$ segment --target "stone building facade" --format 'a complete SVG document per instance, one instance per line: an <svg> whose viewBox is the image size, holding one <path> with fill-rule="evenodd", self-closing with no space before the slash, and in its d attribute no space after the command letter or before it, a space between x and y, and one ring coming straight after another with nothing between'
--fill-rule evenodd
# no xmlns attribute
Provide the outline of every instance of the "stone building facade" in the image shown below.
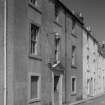
<svg viewBox="0 0 105 105"><path fill-rule="evenodd" d="M58 0L16 0L4 1L0 0L0 19L1 24L0 37L1 37L0 58L1 62L0 67L0 100L0 104L11 105L59 105L74 102L82 99L82 58L82 43L81 45L82 37L82 27L83 23L79 17L74 14L62 3ZM3 43L6 41L5 45ZM3 57L4 54L4 59Z"/></svg>
<svg viewBox="0 0 105 105"><path fill-rule="evenodd" d="M86 71L85 64L84 62L87 62L84 56L86 56L84 52L86 48L85 49L85 37L87 37L87 34L83 34L83 30L88 33L90 33L86 29L83 22L83 18L81 15L72 13L61 1L57 0L8 0L10 1L4 0L0 0L0 105L55 105L59 105L71 103L81 100L85 97L87 97L87 91L84 84L87 80L86 76L88 75ZM89 41L86 42L90 47L90 50L94 48L98 56L97 48L97 44L93 45L93 40L89 35ZM94 77L97 75L93 73L96 72L93 68L89 76L94 74ZM92 92L91 96L92 95L97 93ZM92 63L92 60L88 61ZM93 47L91 49L91 44ZM100 58L101 61L101 55ZM104 62L103 65L104 67ZM97 72L98 73L101 71Z"/></svg>

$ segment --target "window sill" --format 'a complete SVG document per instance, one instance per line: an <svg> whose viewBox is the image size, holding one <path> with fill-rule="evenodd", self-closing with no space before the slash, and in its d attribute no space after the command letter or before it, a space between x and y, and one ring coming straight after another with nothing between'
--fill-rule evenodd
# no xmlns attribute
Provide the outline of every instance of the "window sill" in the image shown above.
<svg viewBox="0 0 105 105"><path fill-rule="evenodd" d="M30 3L29 2L29 6L41 14L42 14L41 10L36 6Z"/></svg>
<svg viewBox="0 0 105 105"><path fill-rule="evenodd" d="M34 99L29 99L29 103L28 101L29 104L37 102L40 102L40 99L36 98Z"/></svg>
<svg viewBox="0 0 105 105"><path fill-rule="evenodd" d="M29 58L37 60L42 61L42 60L41 56L37 55L29 55Z"/></svg>

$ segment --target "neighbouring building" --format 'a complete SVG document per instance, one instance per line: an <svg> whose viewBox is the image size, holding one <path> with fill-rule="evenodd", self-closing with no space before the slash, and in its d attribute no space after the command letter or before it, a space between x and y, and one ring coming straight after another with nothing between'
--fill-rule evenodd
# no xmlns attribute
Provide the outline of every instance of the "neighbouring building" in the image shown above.
<svg viewBox="0 0 105 105"><path fill-rule="evenodd" d="M86 98L96 96L100 94L104 93L105 89L105 84L104 86L105 80L105 55L104 57L105 52L101 53L104 49L103 47L102 49L102 45L105 45L103 44L100 45L98 41L91 35L91 32L89 33L88 29L86 33L86 31L83 32L83 98Z"/></svg>
<svg viewBox="0 0 105 105"><path fill-rule="evenodd" d="M104 74L104 62L100 63L104 60L101 53L98 52L98 42L91 35L89 31L85 28L83 18L80 13L73 13L59 0L4 0L0 0L0 105L59 105L66 104L81 100L89 96L93 96L99 92L103 92L104 88L102 87L104 82L99 81L105 77L100 75ZM95 68L91 65L93 64ZM98 68L103 70L96 69Z"/></svg>

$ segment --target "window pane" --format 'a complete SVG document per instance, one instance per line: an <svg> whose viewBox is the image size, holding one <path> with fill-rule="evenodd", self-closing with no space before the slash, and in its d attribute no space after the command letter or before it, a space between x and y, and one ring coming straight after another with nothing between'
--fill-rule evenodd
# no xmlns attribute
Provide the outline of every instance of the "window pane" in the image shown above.
<svg viewBox="0 0 105 105"><path fill-rule="evenodd" d="M39 28L33 24L31 24L31 38L32 40L36 40L36 39L38 32Z"/></svg>
<svg viewBox="0 0 105 105"><path fill-rule="evenodd" d="M34 54L35 52L35 42L33 41L31 41L31 53Z"/></svg>
<svg viewBox="0 0 105 105"><path fill-rule="evenodd" d="M36 98L38 98L38 81L39 77L37 76L31 76L31 99Z"/></svg>
<svg viewBox="0 0 105 105"><path fill-rule="evenodd" d="M37 50L38 38L39 27L33 24L31 24L31 45L30 43L31 47L30 49L31 51L30 50L31 54L37 55L35 54L37 54Z"/></svg>
<svg viewBox="0 0 105 105"><path fill-rule="evenodd" d="M74 93L74 77L72 80L72 90Z"/></svg>

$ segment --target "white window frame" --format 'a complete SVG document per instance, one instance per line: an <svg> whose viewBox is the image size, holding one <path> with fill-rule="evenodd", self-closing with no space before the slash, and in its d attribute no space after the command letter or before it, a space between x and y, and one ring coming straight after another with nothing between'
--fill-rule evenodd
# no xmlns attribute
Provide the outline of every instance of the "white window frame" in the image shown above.
<svg viewBox="0 0 105 105"><path fill-rule="evenodd" d="M71 78L71 93L72 95L77 93L76 92L77 86L76 88L77 84L76 86L77 82L77 80L76 76L72 76ZM72 80L75 79L74 86L74 92L73 89L72 86L73 88L72 83L73 81Z"/></svg>
<svg viewBox="0 0 105 105"><path fill-rule="evenodd" d="M28 91L29 95L29 99L28 97L29 100L29 104L31 102L40 101L40 95L41 83L41 75L38 73L29 73L29 84L28 85L29 89L29 93ZM37 87L38 85L37 90L38 90L37 93L37 98L31 98L31 77L33 76L37 76L38 78L38 83Z"/></svg>
<svg viewBox="0 0 105 105"><path fill-rule="evenodd" d="M30 30L29 28L30 32L29 35L30 39L29 43L30 41L30 46L29 50L30 50L30 54L31 56L35 56L38 55L38 45L39 39L38 41L39 37L40 26L32 22L30 24ZM32 41L31 36L31 26L32 24L39 28L38 31L39 32L35 34L38 34L36 36L36 40L34 40L35 42L34 52L31 51L32 49L32 44L31 46Z"/></svg>

